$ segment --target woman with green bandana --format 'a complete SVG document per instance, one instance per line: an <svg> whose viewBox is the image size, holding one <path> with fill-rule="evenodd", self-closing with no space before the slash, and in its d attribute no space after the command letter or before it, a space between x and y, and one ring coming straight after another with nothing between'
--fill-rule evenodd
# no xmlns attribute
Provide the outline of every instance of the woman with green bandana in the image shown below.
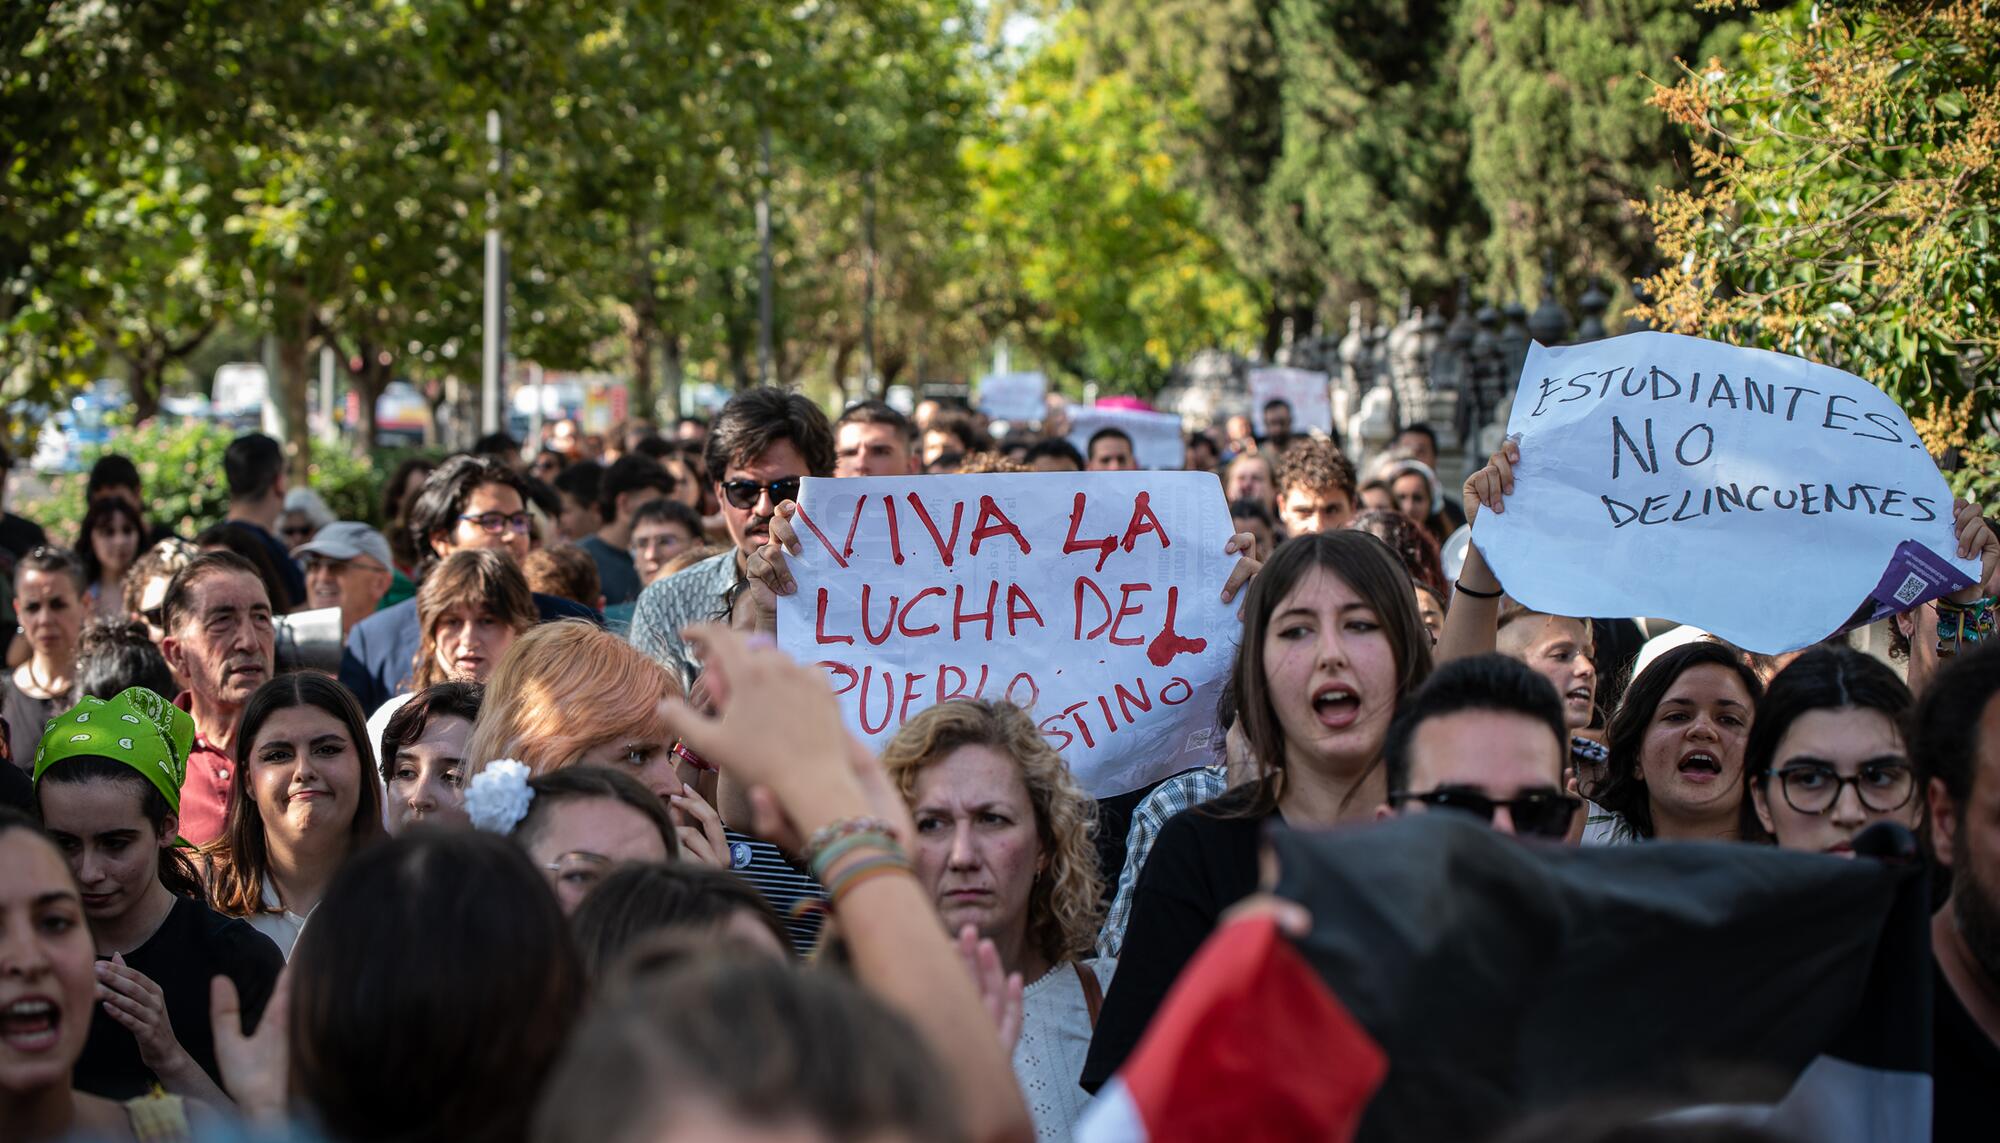
<svg viewBox="0 0 2000 1143"><path fill-rule="evenodd" d="M191 717L148 689L131 688L106 701L88 698L48 723L32 766L39 812L77 878L96 950L97 1000L87 1043L74 1071L75 1089L113 1099L129 1099L158 1089L225 1107L209 1018L210 980L219 975L230 977L241 997L246 1026L254 1027L284 962L275 944L241 920L224 917L209 908L192 864L176 843L180 789L194 732Z"/></svg>

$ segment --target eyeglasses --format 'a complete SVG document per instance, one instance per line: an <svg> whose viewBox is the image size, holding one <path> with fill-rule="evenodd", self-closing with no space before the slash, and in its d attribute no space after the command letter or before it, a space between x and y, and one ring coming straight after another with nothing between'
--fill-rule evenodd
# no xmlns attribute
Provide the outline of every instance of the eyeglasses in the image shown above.
<svg viewBox="0 0 2000 1143"><path fill-rule="evenodd" d="M151 608L141 609L139 613L141 619L153 628L162 630L166 628L164 603Z"/></svg>
<svg viewBox="0 0 2000 1143"><path fill-rule="evenodd" d="M1855 775L1843 777L1831 765L1817 762L1791 764L1774 772L1786 801L1795 811L1810 815L1824 814L1833 808L1844 786L1852 784L1863 807L1877 813L1893 812L1907 805L1915 793L1916 785L1913 769L1904 762L1882 761L1863 763Z"/></svg>
<svg viewBox="0 0 2000 1143"><path fill-rule="evenodd" d="M741 510L749 510L755 507L764 493L768 492L773 506L785 500L797 500L801 486L801 477L786 477L767 483L746 479L739 479L724 482L721 486L725 497L731 505Z"/></svg>
<svg viewBox="0 0 2000 1143"><path fill-rule="evenodd" d="M1400 806L1413 800L1435 808L1473 815L1490 825L1497 809L1506 808L1517 834L1558 840L1567 834L1576 812L1582 805L1581 800L1552 790L1527 791L1507 800L1494 799L1477 790L1463 787L1444 787L1428 792L1391 794L1391 806Z"/></svg>
<svg viewBox="0 0 2000 1143"><path fill-rule="evenodd" d="M460 521L475 523L482 531L496 535L508 531L525 534L530 530L531 518L527 513L506 514L495 512L478 514L462 514L456 518Z"/></svg>
<svg viewBox="0 0 2000 1143"><path fill-rule="evenodd" d="M552 862L540 866L543 870L555 874L558 881L577 886L586 890L599 882L614 865L612 859L604 855L588 851L572 851L560 855Z"/></svg>
<svg viewBox="0 0 2000 1143"><path fill-rule="evenodd" d="M309 525L281 527L280 531L281 535L291 538L310 539L316 534L316 529Z"/></svg>
<svg viewBox="0 0 2000 1143"><path fill-rule="evenodd" d="M359 569L372 572L386 570L372 560L367 560L357 557L343 560L315 554L307 556L304 562L304 570L309 574L322 569L337 575L351 569Z"/></svg>

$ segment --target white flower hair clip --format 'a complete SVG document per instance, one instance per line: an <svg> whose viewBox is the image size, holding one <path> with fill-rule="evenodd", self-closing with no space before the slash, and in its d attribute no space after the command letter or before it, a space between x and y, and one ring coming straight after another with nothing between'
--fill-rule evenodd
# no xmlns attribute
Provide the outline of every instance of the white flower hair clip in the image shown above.
<svg viewBox="0 0 2000 1143"><path fill-rule="evenodd" d="M464 805L473 827L508 836L526 815L534 798L534 790L527 784L532 772L527 765L515 759L501 759L491 763L474 776L464 796Z"/></svg>

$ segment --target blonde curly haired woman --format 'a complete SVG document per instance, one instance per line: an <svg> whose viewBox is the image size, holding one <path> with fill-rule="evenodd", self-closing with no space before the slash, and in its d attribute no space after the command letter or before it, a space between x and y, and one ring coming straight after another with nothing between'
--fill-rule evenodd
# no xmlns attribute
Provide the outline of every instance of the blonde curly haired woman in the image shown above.
<svg viewBox="0 0 2000 1143"><path fill-rule="evenodd" d="M1021 1027L1012 1062L1042 1140L1066 1140L1088 1097L1077 1087L1102 994L1116 962L1088 959L1100 921L1101 883L1094 844L1095 806L1025 712L1004 702L959 700L934 705L905 724L885 747L881 761L908 804L916 833L909 851L921 883L930 894L948 930L962 935L968 927L996 945L1003 971L1024 981Z"/></svg>

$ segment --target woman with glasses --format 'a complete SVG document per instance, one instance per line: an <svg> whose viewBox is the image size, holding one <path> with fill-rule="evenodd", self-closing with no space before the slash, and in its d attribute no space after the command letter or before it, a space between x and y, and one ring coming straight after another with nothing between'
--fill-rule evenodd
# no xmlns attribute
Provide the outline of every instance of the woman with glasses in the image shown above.
<svg viewBox="0 0 2000 1143"><path fill-rule="evenodd" d="M466 794L466 805L475 828L507 835L522 847L550 885L565 915L572 914L590 891L613 870L627 865L665 862L680 857L675 825L662 801L629 774L603 766L581 765L532 776L518 763L504 761L477 774Z"/></svg>
<svg viewBox="0 0 2000 1143"><path fill-rule="evenodd" d="M1885 663L1846 647L1820 647L1803 654L1774 678L1760 705L1743 755L1751 796L1742 813L1745 837L1770 836L1783 848L1852 856L1852 837L1875 822L1893 821L1916 832L1924 817L1923 783L1912 763L1900 727L1913 702L1910 691Z"/></svg>
<svg viewBox="0 0 2000 1143"><path fill-rule="evenodd" d="M232 787L222 836L204 850L209 895L217 912L243 918L274 942L287 957L334 876L348 859L384 834L373 751L354 697L329 676L298 671L265 682L245 704L236 740L237 778Z"/></svg>
<svg viewBox="0 0 2000 1143"><path fill-rule="evenodd" d="M31 766L43 730L53 718L75 704L75 674L81 634L88 611L86 574L81 560L67 549L44 546L33 549L16 566L14 576L14 604L22 635L30 648L30 658L0 680L0 713L7 720L13 759L24 768Z"/></svg>
<svg viewBox="0 0 2000 1143"><path fill-rule="evenodd" d="M147 526L139 510L121 497L104 497L91 504L79 528L78 554L83 566L87 587L87 595L95 615L114 618L123 606L125 580L145 546Z"/></svg>

